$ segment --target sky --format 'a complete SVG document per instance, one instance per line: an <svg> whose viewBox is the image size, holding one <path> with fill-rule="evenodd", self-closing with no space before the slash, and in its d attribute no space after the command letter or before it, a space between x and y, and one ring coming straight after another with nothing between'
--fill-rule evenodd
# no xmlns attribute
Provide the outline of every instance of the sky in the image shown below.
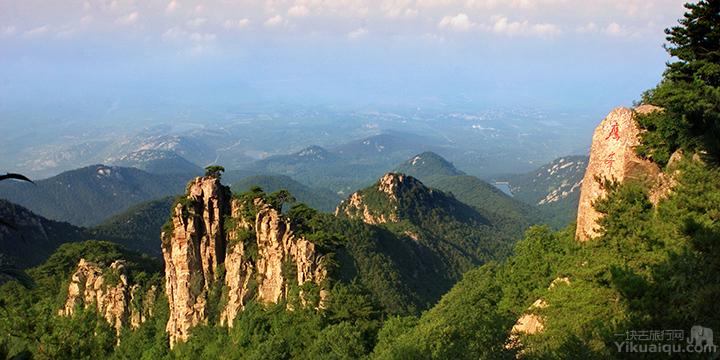
<svg viewBox="0 0 720 360"><path fill-rule="evenodd" d="M24 109L62 106L68 110L100 104L123 104L137 108L171 106L302 106L443 108L523 105L561 109L605 111L616 105L628 105L659 80L668 57L663 49L664 29L675 24L684 11L681 0L428 0L223 0L201 1L177 0L0 0L0 111L16 113Z"/></svg>

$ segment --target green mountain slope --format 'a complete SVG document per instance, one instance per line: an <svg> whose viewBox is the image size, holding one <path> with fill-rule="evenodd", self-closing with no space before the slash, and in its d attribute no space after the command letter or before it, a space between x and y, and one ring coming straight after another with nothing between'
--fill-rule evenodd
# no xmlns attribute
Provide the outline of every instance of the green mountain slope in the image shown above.
<svg viewBox="0 0 720 360"><path fill-rule="evenodd" d="M0 225L0 253L6 256L19 267L25 268L37 265L46 259L63 243L85 240L87 236L84 229L62 222L52 221L37 215L23 207L0 199L0 218L13 226Z"/></svg>
<svg viewBox="0 0 720 360"><path fill-rule="evenodd" d="M46 218L69 222L76 225L89 226L97 224L109 217L123 211L136 204L165 196L182 193L189 176L150 174L139 169L94 165L66 172L47 179L36 181L36 185L23 183L0 183L0 197L21 205Z"/></svg>
<svg viewBox="0 0 720 360"><path fill-rule="evenodd" d="M272 192L285 189L291 192L297 201L305 203L312 207L321 211L332 212L340 201L339 196L329 190L317 189L311 188L292 179L291 177L282 175L256 175L243 178L236 182L230 187L232 191L238 193L248 191L254 186L258 186L267 192Z"/></svg>
<svg viewBox="0 0 720 360"><path fill-rule="evenodd" d="M165 197L160 199L154 200L136 205L122 213L111 217L95 227L89 228L88 231L94 239L101 239L111 241L120 244L129 249L151 255L157 257L161 257L160 238L160 234L162 226L165 222L168 214L174 201L174 197Z"/></svg>
<svg viewBox="0 0 720 360"><path fill-rule="evenodd" d="M471 206L484 216L489 219L497 226L506 226L507 230L516 234L519 239L524 228L539 220L539 215L534 208L509 196L494 186L474 176L468 175L459 170L451 163L436 153L426 152L411 158L396 168L397 172L405 173L419 179L429 186L450 194L460 201Z"/></svg>
<svg viewBox="0 0 720 360"><path fill-rule="evenodd" d="M501 264L488 265L472 270L433 308L418 319L398 319L386 322L375 351L379 358L401 358L410 354L430 354L428 358L514 358L519 351L527 358L574 358L579 354L591 359L626 358L626 354L618 352L616 335L639 329L669 328L682 329L687 335L692 327L698 325L714 329L720 326L720 319L715 299L720 295L720 284L714 270L708 272L700 269L718 269L720 226L714 214L720 213L720 168L686 160L680 167L678 185L668 199L655 208L649 202L647 185L630 182L614 186L608 198L596 205L606 216L601 222L604 236L586 243L575 242L573 226L556 233L545 227L533 227L517 246L514 255ZM528 313L537 314L545 327L540 334L519 336L520 345L514 348L505 348L511 328L517 319ZM647 344L687 344L685 338L678 342L648 341ZM531 308L540 298L547 305ZM453 342L443 341L447 335Z"/></svg>
<svg viewBox="0 0 720 360"><path fill-rule="evenodd" d="M370 224L375 224L402 238L410 239L419 246L431 271L425 274L425 284L418 291L427 295L424 299L430 302L436 301L440 294L434 290L445 291L466 271L474 266L507 256L517 233L522 231L525 224L520 222L497 223L474 208L441 191L429 188L415 178L400 174L390 173L381 178L376 184L354 194L338 207L337 213L351 219L358 219Z"/></svg>
<svg viewBox="0 0 720 360"><path fill-rule="evenodd" d="M459 170L450 162L441 156L433 152L424 152L414 156L398 166L394 171L412 176L419 179L425 183L430 184L439 179L444 177L465 175L465 173Z"/></svg>

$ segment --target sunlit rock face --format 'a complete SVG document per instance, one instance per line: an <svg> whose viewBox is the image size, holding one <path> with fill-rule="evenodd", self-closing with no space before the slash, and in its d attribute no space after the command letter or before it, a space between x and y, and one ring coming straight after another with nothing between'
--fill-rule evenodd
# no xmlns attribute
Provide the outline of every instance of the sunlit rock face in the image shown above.
<svg viewBox="0 0 720 360"><path fill-rule="evenodd" d="M225 238L223 228L223 218L230 213L230 192L216 177L198 177L189 184L185 200L176 204L172 216L172 233L162 233L162 249L165 266L166 289L169 305L169 320L166 328L170 338L171 345L187 339L190 329L196 325L207 321L207 292L216 279L218 267L225 257Z"/></svg>
<svg viewBox="0 0 720 360"><path fill-rule="evenodd" d="M211 177L196 178L189 185L186 197L174 206L172 219L173 229L171 233L163 233L163 252L166 268L166 288L170 312L167 328L171 345L187 340L190 331L195 325L208 323L209 313L210 305L209 292L216 286L223 286L222 293L227 295L224 307L220 309L219 322L230 327L239 313L243 311L248 301L253 300L263 303L276 303L287 298L291 284L302 285L310 281L320 287L320 303L313 306L321 306L326 293L323 288L327 275L324 259L313 243L294 233L289 220L278 211L258 198L252 205L254 212L248 212L243 202L233 198L228 188L220 184L218 179ZM220 268L224 268L224 281L222 275Z"/></svg>
<svg viewBox="0 0 720 360"><path fill-rule="evenodd" d="M80 259L76 269L72 275L68 287L67 296L64 307L59 311L59 315L71 317L78 307L95 307L97 312L114 328L118 338L123 326L129 325L134 329L138 327L152 315L152 307L155 300L157 288L152 286L142 295L140 285L129 284L126 263L122 260L117 260L106 268L95 263ZM130 305L134 303L138 304L137 308ZM132 301L140 296L140 301Z"/></svg>
<svg viewBox="0 0 720 360"><path fill-rule="evenodd" d="M601 215L593 206L593 202L607 195L602 183L605 179L621 182L631 179L648 181L654 189L662 181L660 168L654 163L636 155L635 149L640 143L641 130L638 126L635 118L637 114L642 114L657 111L661 109L647 104L634 109L620 107L611 111L595 130L593 137L589 162L582 184L577 219L576 240L585 241L599 236L597 221Z"/></svg>
<svg viewBox="0 0 720 360"><path fill-rule="evenodd" d="M402 193L414 189L421 189L420 192L433 193L433 190L428 188L414 177L398 173L387 173L379 179L376 184L377 188L375 193L383 197L382 201L384 208L377 208L377 204L369 204L362 191L355 192L347 199L340 203L335 212L336 216L345 216L352 219L358 219L368 224L378 224L398 222L400 218L399 209L399 204Z"/></svg>

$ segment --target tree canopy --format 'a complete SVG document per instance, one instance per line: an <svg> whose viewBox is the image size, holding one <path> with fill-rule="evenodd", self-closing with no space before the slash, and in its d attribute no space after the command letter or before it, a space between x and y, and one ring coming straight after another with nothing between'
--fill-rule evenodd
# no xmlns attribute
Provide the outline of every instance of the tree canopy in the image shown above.
<svg viewBox="0 0 720 360"><path fill-rule="evenodd" d="M668 44L664 48L677 60L669 62L661 82L643 95L642 102L663 107L666 111L641 117L639 121L640 125L650 131L643 133L643 143L638 149L639 154L647 157L662 165L666 164L673 152L680 149L692 152L706 152L710 161L717 161L720 157L720 0L704 0L694 4L685 4L688 10L680 20L678 25L666 30Z"/></svg>

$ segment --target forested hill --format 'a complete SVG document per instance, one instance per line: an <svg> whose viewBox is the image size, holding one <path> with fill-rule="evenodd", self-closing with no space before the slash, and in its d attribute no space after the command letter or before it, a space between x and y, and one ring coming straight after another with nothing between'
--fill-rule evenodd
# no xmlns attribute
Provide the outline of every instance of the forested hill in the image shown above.
<svg viewBox="0 0 720 360"><path fill-rule="evenodd" d="M143 202L182 193L185 185L191 176L179 176L175 174L151 174L138 169L98 165L94 165L66 172L50 178L36 181L34 185L29 183L9 182L0 183L0 198L19 204L46 218L70 223L81 226L89 226L96 225L109 217L120 213L132 206Z"/></svg>
<svg viewBox="0 0 720 360"><path fill-rule="evenodd" d="M67 223L49 220L30 211L23 207L4 200L0 199L0 218L3 222L0 226L0 255L7 256L8 260L21 268L31 267L39 264L46 259L63 243L84 240L88 237L85 230Z"/></svg>

